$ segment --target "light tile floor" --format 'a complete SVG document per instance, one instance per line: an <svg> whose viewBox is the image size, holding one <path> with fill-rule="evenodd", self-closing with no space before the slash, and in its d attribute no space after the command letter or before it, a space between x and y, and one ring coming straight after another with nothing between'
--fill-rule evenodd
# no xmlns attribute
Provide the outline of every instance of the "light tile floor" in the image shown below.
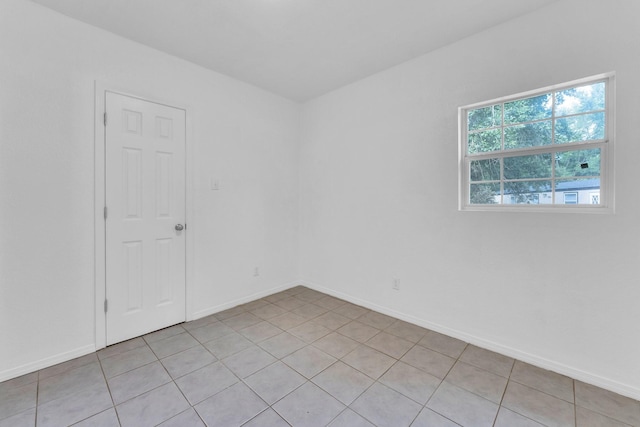
<svg viewBox="0 0 640 427"><path fill-rule="evenodd" d="M205 318L164 329L22 377L0 383L0 427L45 426L245 426L269 427L274 426L468 426L472 427L563 426L593 427L640 426L639 402L462 342L300 286Z"/></svg>

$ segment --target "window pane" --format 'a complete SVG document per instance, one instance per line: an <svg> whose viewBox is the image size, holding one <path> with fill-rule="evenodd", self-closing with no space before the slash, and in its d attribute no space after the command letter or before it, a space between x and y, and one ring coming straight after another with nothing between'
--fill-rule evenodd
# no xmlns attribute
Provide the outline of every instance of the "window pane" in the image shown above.
<svg viewBox="0 0 640 427"><path fill-rule="evenodd" d="M501 129L494 129L492 130L469 134L468 139L468 150L469 154L484 152L495 151L501 149Z"/></svg>
<svg viewBox="0 0 640 427"><path fill-rule="evenodd" d="M592 149L590 150L581 150L562 152L557 152L555 156L555 176L560 178L565 177L596 176L600 176L600 169L601 149Z"/></svg>
<svg viewBox="0 0 640 427"><path fill-rule="evenodd" d="M502 112L500 103L492 106L468 111L468 118L467 122L469 131L477 130L494 127L502 125Z"/></svg>
<svg viewBox="0 0 640 427"><path fill-rule="evenodd" d="M551 144L552 140L551 136L552 132L552 127L551 120L546 121L505 127L505 149L509 149L529 147L545 145Z"/></svg>
<svg viewBox="0 0 640 427"><path fill-rule="evenodd" d="M600 110L605 110L605 82L598 83L587 85L556 92L556 116L560 116Z"/></svg>
<svg viewBox="0 0 640 427"><path fill-rule="evenodd" d="M555 135L555 143L562 143L584 141L604 139L605 135L605 112L594 113L562 118L556 120Z"/></svg>
<svg viewBox="0 0 640 427"><path fill-rule="evenodd" d="M470 181L491 181L500 179L500 159L489 159L485 160L471 161L470 164Z"/></svg>
<svg viewBox="0 0 640 427"><path fill-rule="evenodd" d="M599 204L600 178L593 178L591 179L581 179L559 180L556 181L555 195L555 204ZM595 198L592 196L598 194L597 203L593 203Z"/></svg>
<svg viewBox="0 0 640 427"><path fill-rule="evenodd" d="M500 184L496 183L491 183L487 184L470 184L470 204L496 204L500 203Z"/></svg>
<svg viewBox="0 0 640 427"><path fill-rule="evenodd" d="M551 94L545 94L543 95L509 102L504 104L504 108L505 124L512 124L532 121L550 118L552 114L552 99Z"/></svg>
<svg viewBox="0 0 640 427"><path fill-rule="evenodd" d="M504 158L504 179L510 179L543 178L551 177L551 154L542 154L538 155L522 156Z"/></svg>
<svg viewBox="0 0 640 427"><path fill-rule="evenodd" d="M551 190L551 181L519 181L517 182L505 182L504 187L504 204L539 204L544 203L545 195L550 194Z"/></svg>

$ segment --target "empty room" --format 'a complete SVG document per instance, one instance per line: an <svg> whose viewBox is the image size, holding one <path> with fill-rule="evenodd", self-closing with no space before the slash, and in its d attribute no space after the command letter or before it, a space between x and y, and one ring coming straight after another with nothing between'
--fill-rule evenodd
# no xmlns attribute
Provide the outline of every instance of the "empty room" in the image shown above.
<svg viewBox="0 0 640 427"><path fill-rule="evenodd" d="M640 197L627 180L640 156L640 26L640 1L632 0L0 0L0 426L287 426L640 427Z"/></svg>

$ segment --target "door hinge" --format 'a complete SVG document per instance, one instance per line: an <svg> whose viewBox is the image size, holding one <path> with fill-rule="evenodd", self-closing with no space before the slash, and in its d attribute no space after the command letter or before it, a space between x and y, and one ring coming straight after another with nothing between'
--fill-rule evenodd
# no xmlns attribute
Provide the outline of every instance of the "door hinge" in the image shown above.
<svg viewBox="0 0 640 427"><path fill-rule="evenodd" d="M108 309L108 301L106 298L104 301L104 312L107 313Z"/></svg>
<svg viewBox="0 0 640 427"><path fill-rule="evenodd" d="M108 125L107 124L107 113L105 112L103 116L104 126Z"/></svg>
<svg viewBox="0 0 640 427"><path fill-rule="evenodd" d="M105 221L107 218L107 207L105 206L103 212Z"/></svg>

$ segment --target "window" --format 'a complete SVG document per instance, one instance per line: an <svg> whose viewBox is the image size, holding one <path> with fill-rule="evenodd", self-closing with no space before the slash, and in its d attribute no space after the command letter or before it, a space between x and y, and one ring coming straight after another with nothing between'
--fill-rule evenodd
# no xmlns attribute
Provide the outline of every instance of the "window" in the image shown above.
<svg viewBox="0 0 640 427"><path fill-rule="evenodd" d="M564 195L564 204L578 204L578 193L576 192L565 192Z"/></svg>
<svg viewBox="0 0 640 427"><path fill-rule="evenodd" d="M589 211L596 212L611 212L613 207L612 164L612 138L613 74L608 74L460 108L459 207L463 210Z"/></svg>

